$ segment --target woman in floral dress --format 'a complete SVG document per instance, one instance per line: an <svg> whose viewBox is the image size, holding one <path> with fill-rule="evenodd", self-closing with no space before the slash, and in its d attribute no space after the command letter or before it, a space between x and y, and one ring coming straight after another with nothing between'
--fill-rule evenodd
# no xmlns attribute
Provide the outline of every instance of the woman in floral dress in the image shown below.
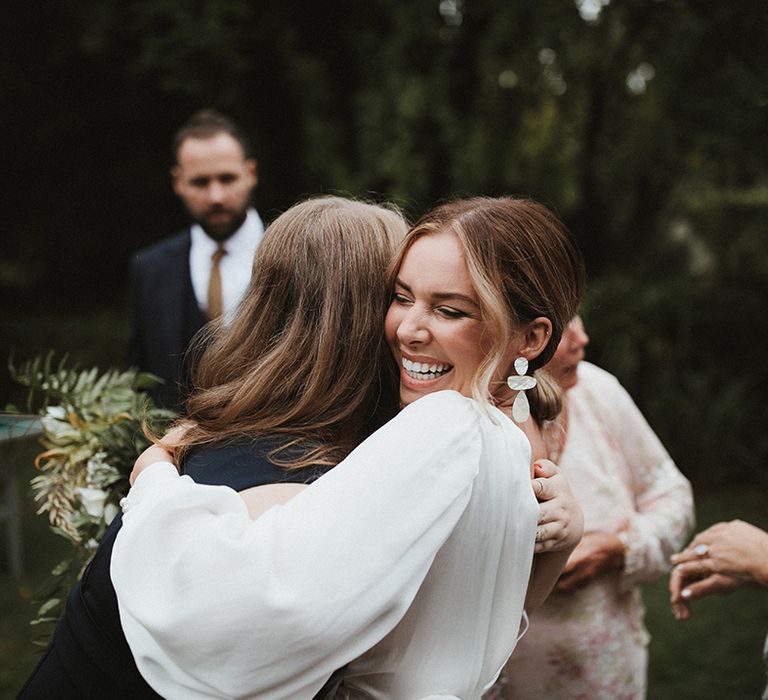
<svg viewBox="0 0 768 700"><path fill-rule="evenodd" d="M554 592L540 609L531 615L530 628L517 647L505 670L505 696L516 699L633 700L645 697L648 641L639 584L654 579L668 570L669 556L680 549L693 526L693 505L690 484L676 466L632 400L615 377L582 359L589 339L578 316L571 321L548 368L565 391L564 411L545 433L551 460L558 461L584 511L585 535L571 556Z"/></svg>

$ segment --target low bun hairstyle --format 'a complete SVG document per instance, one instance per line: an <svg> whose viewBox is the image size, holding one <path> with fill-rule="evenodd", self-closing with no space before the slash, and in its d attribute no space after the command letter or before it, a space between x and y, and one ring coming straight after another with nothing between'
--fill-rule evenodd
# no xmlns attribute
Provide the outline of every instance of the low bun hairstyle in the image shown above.
<svg viewBox="0 0 768 700"><path fill-rule="evenodd" d="M540 317L548 318L553 328L548 344L540 354L529 361L529 374L537 372L537 388L528 392L533 415L540 422L556 415L560 406L560 395L553 380L537 371L551 359L567 324L577 311L584 285L584 267L582 257L569 232L556 215L540 203L525 198L503 197L498 198L476 197L443 204L424 215L407 234L391 271L389 281L393 282L400 264L410 245L421 236L448 231L456 235L462 245L470 278L479 300L482 314L491 335L491 348L473 379L473 398L486 401L507 350L508 341L516 329Z"/></svg>
<svg viewBox="0 0 768 700"><path fill-rule="evenodd" d="M540 369L533 372L537 382L535 388L526 392L529 400L531 414L538 425L542 427L545 421L550 421L556 418L562 410L563 390L546 369Z"/></svg>

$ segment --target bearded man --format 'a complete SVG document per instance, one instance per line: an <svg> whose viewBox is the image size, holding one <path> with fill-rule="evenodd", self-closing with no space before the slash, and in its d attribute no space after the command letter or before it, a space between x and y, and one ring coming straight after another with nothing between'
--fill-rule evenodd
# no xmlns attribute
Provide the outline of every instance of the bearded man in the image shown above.
<svg viewBox="0 0 768 700"><path fill-rule="evenodd" d="M251 194L257 183L257 161L251 156L246 139L230 119L210 109L192 116L176 133L173 143L174 164L171 171L174 192L183 203L192 221L188 228L134 254L131 265L132 311L131 360L134 365L163 379L164 383L153 390L153 397L158 404L180 410L187 393L188 369L185 353L193 336L210 320L222 316L224 321L238 304L249 283L254 254L264 232L264 223L250 204Z"/></svg>

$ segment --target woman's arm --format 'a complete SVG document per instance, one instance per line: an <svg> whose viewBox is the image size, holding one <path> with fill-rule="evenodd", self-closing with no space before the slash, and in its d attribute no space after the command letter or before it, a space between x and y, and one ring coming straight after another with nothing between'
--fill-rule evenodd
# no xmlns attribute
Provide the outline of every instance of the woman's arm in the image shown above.
<svg viewBox="0 0 768 700"><path fill-rule="evenodd" d="M538 460L534 465L534 475L533 486L535 495L540 502L540 517L536 535L535 553L526 599L526 610L530 612L541 605L546 599L554 587L571 553L580 541L583 531L583 516L581 508L572 493L567 481L556 465L548 460Z"/></svg>
<svg viewBox="0 0 768 700"><path fill-rule="evenodd" d="M112 562L112 574L126 636L143 675L157 691L172 698L267 693L278 686L290 697L312 697L332 672L372 646L394 627L410 605L436 554L464 511L481 458L475 404L451 391L421 398L358 447L346 460L284 505L273 507L252 522L240 497L228 488L197 485L167 464L153 464L138 477L127 499L123 527L116 541Z"/></svg>
<svg viewBox="0 0 768 700"><path fill-rule="evenodd" d="M240 492L240 496L244 501L251 519L255 519L275 505L282 505L306 488L306 484L288 483L277 483L253 487ZM132 485L141 473L153 464L163 462L174 465L175 456L166 447L168 435L161 442L150 446L141 453L135 463L129 480Z"/></svg>
<svg viewBox="0 0 768 700"><path fill-rule="evenodd" d="M690 484L679 471L629 395L612 375L588 363L582 363L580 370L582 386L578 395L579 407L591 418L581 440L593 440L610 447L605 455L616 454L615 462L607 462L603 468L615 471L615 475L624 481L633 501L621 524L615 530L587 530L571 555L556 586L557 591L570 592L612 572L621 572L623 587L629 588L642 581L652 580L668 569L668 558L683 542L693 523L693 508Z"/></svg>
<svg viewBox="0 0 768 700"><path fill-rule="evenodd" d="M694 525L693 497L690 483L677 468L670 456L629 395L613 376L603 373L604 379L594 388L599 392L604 421L613 441L620 447L630 471L624 476L634 494L635 510L628 517L625 530L621 533L624 554L622 570L624 587L630 587L640 582L652 580L669 570L669 557L681 547Z"/></svg>

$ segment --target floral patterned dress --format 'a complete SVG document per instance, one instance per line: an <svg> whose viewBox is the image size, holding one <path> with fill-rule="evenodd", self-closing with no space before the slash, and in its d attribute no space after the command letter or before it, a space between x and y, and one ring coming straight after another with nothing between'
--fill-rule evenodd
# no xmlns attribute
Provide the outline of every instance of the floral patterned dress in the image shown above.
<svg viewBox="0 0 768 700"><path fill-rule="evenodd" d="M624 571L600 577L582 589L569 593L554 593L541 608L530 616L530 628L516 649L505 670L506 697L519 699L634 700L645 697L648 635L643 622L644 610L638 584L656 578L668 569L669 556L680 549L693 526L693 504L690 484L678 469L626 391L611 374L584 361L578 367L579 383L568 392L568 427L565 443L558 461L584 511L585 529L615 532L625 530L626 557ZM556 442L556 423L546 432L550 446Z"/></svg>

